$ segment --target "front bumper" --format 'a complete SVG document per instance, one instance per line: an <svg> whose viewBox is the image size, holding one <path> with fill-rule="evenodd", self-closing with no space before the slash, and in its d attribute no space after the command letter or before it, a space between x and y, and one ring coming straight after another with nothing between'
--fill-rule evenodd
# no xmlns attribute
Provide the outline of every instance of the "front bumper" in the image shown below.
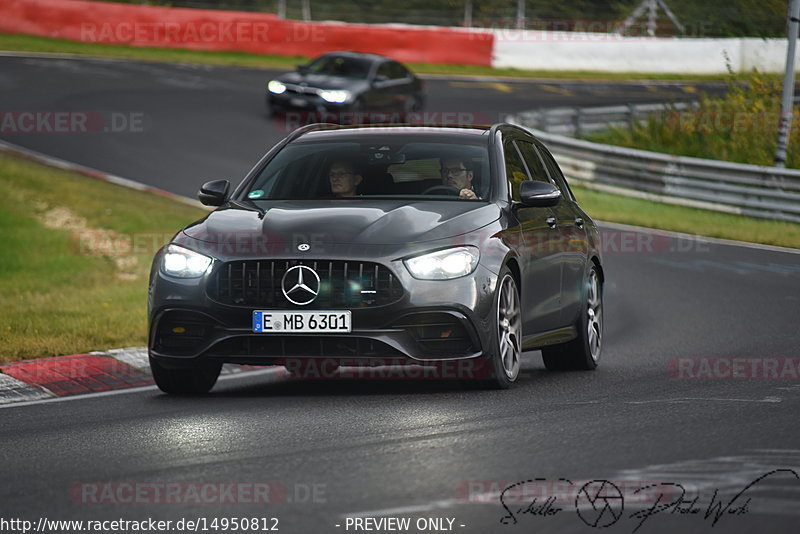
<svg viewBox="0 0 800 534"><path fill-rule="evenodd" d="M447 281L426 281L413 279L400 260L380 263L391 270L403 288L402 296L393 303L359 308L335 305L334 309L349 309L352 314L352 332L347 334L255 334L252 329L252 314L254 310L284 309L308 309L281 301L270 306L261 303L244 306L226 304L211 298L209 289L221 265L216 264L211 272L202 278L188 280L171 277L154 268L151 276L149 354L165 366L196 365L199 360L211 360L229 363L260 365L282 364L288 359L318 358L367 364L434 362L481 357L490 342L495 274L481 265L469 276Z"/></svg>

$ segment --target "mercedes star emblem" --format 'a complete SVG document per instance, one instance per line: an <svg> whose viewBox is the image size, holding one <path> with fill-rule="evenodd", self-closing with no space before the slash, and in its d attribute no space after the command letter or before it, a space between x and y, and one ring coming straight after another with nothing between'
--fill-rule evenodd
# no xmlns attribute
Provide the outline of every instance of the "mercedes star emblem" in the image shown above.
<svg viewBox="0 0 800 534"><path fill-rule="evenodd" d="M297 248L298 248L299 251L306 251L310 250L310 245L306 243L301 243L303 244L299 244Z"/></svg>
<svg viewBox="0 0 800 534"><path fill-rule="evenodd" d="M282 291L287 300L292 303L298 305L307 305L314 301L318 294L320 289L320 279L317 273L312 269L304 265L297 265L287 270L282 279Z"/></svg>

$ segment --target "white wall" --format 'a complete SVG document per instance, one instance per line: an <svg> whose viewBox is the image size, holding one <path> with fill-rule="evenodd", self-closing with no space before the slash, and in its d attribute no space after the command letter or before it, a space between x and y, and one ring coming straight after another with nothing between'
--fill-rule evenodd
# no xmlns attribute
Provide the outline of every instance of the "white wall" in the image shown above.
<svg viewBox="0 0 800 534"><path fill-rule="evenodd" d="M495 36L493 66L541 70L704 74L726 73L726 54L734 71L748 71L755 67L764 72L783 72L786 53L786 39L735 38L729 39L695 39L622 37L614 34L594 33L500 30L491 30ZM796 68L800 69L800 54L796 59Z"/></svg>

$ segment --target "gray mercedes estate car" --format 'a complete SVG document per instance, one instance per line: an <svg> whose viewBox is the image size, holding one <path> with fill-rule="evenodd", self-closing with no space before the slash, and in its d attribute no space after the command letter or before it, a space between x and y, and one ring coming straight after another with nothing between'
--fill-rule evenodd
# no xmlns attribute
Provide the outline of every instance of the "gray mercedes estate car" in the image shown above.
<svg viewBox="0 0 800 534"><path fill-rule="evenodd" d="M344 366L404 365L440 366L449 362L469 363L470 378L493 387L507 388L518 379L522 351L541 348L547 369L594 369L602 347L604 278L598 229L576 201L556 161L542 143L524 129L508 124L489 126L345 126L314 124L298 129L272 148L231 192L228 180L209 181L200 188L199 199L217 210L177 233L154 257L149 286L149 358L156 384L167 393L204 393L214 385L223 363L286 366L296 373L322 359Z"/></svg>

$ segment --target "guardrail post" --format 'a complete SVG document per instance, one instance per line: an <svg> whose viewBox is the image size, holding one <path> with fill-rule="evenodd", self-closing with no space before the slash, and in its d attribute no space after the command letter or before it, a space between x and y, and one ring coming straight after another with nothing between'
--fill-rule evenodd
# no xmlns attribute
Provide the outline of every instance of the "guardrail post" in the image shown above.
<svg viewBox="0 0 800 534"><path fill-rule="evenodd" d="M635 104L628 103L628 121L629 129L632 133L637 121L637 116L636 111L637 109Z"/></svg>
<svg viewBox="0 0 800 534"><path fill-rule="evenodd" d="M573 117L574 137L580 138L582 134L581 124L582 114L582 107L576 107Z"/></svg>

